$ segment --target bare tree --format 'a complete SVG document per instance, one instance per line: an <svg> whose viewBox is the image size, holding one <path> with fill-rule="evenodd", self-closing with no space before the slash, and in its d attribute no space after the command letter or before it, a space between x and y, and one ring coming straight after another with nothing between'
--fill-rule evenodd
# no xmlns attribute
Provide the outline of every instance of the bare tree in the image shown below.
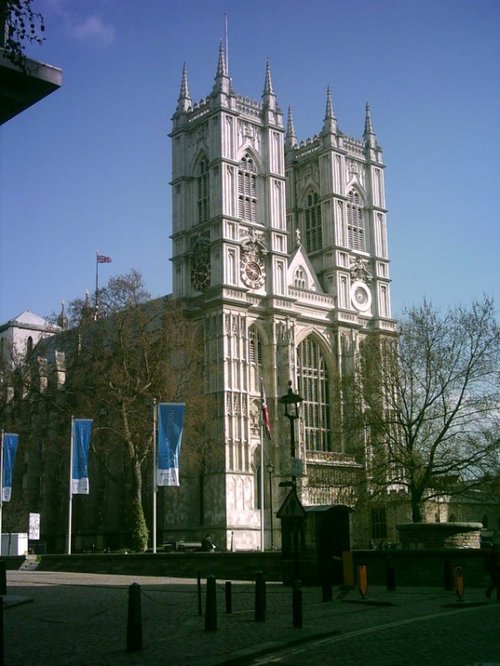
<svg viewBox="0 0 500 666"><path fill-rule="evenodd" d="M500 362L500 335L492 300L485 298L467 307L457 306L442 314L428 302L405 312L399 324L399 340L392 342L373 339L365 346L361 374L364 425L368 428L367 467L372 490L378 491L389 488L406 490L410 498L413 522L421 522L423 502L432 498L464 492L484 482L485 474L498 469L499 450Z"/></svg>

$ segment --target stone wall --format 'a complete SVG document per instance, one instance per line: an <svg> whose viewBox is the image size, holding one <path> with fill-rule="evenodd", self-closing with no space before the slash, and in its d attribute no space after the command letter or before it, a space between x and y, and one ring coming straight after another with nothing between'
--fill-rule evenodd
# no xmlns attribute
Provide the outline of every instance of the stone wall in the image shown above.
<svg viewBox="0 0 500 666"><path fill-rule="evenodd" d="M415 523L401 524L397 526L402 549L405 550L429 550L471 548L476 549L480 548L480 532L482 528L482 523Z"/></svg>

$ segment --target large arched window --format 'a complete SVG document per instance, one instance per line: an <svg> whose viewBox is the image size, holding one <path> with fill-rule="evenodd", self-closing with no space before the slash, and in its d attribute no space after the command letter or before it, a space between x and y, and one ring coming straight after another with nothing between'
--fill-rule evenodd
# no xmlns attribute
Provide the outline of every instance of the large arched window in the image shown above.
<svg viewBox="0 0 500 666"><path fill-rule="evenodd" d="M239 217L244 220L257 221L257 180L255 163L251 156L247 153L243 157L240 162L238 173L238 195Z"/></svg>
<svg viewBox="0 0 500 666"><path fill-rule="evenodd" d="M319 196L317 192L312 192L307 197L305 211L305 241L306 249L309 253L322 248L322 233L321 210L321 205L319 202Z"/></svg>
<svg viewBox="0 0 500 666"><path fill-rule="evenodd" d="M305 430L305 442L306 450L315 451L332 451L332 436L330 420L330 404L328 374L325 360L319 345L310 335L298 346L297 353L298 386L300 395L303 397L302 408Z"/></svg>
<svg viewBox="0 0 500 666"><path fill-rule="evenodd" d="M198 223L202 223L209 220L209 166L207 158L204 158L200 161L197 181L198 187L197 194L198 216Z"/></svg>
<svg viewBox="0 0 500 666"><path fill-rule="evenodd" d="M348 195L347 212L348 238L349 247L354 250L366 251L366 234L362 203L360 195L355 189L351 189Z"/></svg>

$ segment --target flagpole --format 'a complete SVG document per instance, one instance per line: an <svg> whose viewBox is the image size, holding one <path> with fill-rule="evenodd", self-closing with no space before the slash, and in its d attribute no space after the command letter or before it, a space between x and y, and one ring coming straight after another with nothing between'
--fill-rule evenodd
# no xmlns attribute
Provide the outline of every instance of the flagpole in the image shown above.
<svg viewBox="0 0 500 666"><path fill-rule="evenodd" d="M96 250L96 276L95 297L95 310L94 317L96 321L98 318L98 265L99 267L98 256L99 252L100 251Z"/></svg>
<svg viewBox="0 0 500 666"><path fill-rule="evenodd" d="M69 495L68 518L68 531L67 550L67 554L71 555L72 524L72 483L73 457L74 435L74 415L71 418L71 426L70 449L70 463L69 486Z"/></svg>
<svg viewBox="0 0 500 666"><path fill-rule="evenodd" d="M264 522L265 518L264 503L264 426L261 422L260 434L261 438L261 450L260 473L260 497L261 521L260 539L261 551L265 551L264 542Z"/></svg>
<svg viewBox="0 0 500 666"><path fill-rule="evenodd" d="M157 464L156 443L157 421L157 404L156 399L153 399L153 510L152 543L153 553L156 554L157 548Z"/></svg>
<svg viewBox="0 0 500 666"><path fill-rule="evenodd" d="M4 452L4 429L1 432L1 438L0 461L0 557L2 554L2 533L3 525L2 521L3 515L3 474Z"/></svg>

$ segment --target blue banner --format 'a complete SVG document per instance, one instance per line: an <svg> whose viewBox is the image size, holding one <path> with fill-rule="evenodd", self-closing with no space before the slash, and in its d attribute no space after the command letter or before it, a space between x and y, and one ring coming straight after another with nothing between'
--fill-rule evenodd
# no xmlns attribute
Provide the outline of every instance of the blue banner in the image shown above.
<svg viewBox="0 0 500 666"><path fill-rule="evenodd" d="M88 460L92 429L92 419L74 419L73 424L73 432L72 441L73 445L72 458L72 473L71 482L72 494L89 494L89 485Z"/></svg>
<svg viewBox="0 0 500 666"><path fill-rule="evenodd" d="M3 440L3 467L2 490L2 502L10 502L11 497L13 470L17 451L18 441L18 434L8 433L4 433Z"/></svg>
<svg viewBox="0 0 500 666"><path fill-rule="evenodd" d="M158 409L157 469L157 486L179 486L179 461L182 438L185 406L183 403L159 403Z"/></svg>

